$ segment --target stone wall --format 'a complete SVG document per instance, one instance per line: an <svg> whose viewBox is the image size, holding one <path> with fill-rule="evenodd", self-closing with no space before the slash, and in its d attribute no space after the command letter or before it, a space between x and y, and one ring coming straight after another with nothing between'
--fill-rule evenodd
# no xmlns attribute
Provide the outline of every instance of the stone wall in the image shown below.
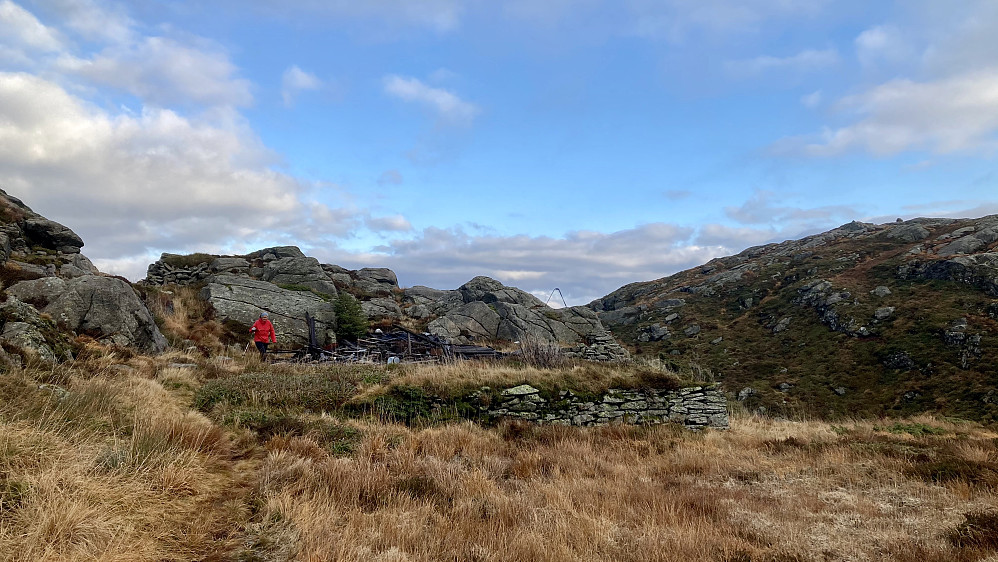
<svg viewBox="0 0 998 562"><path fill-rule="evenodd" d="M527 385L522 385L499 392L499 401L484 408L483 414L493 419L512 418L552 424L583 426L606 425L611 423L646 424L679 423L689 429L718 428L728 428L729 420L726 398L721 390L711 387L693 387L672 391L611 389L595 399L579 397L570 391L561 391L557 398L545 399L537 388ZM490 393L490 389L485 388L470 397L478 400Z"/></svg>
<svg viewBox="0 0 998 562"><path fill-rule="evenodd" d="M186 285L199 283L204 281L214 273L210 268L210 263L202 263L186 267L175 267L167 263L162 259L151 264L148 268L145 283L151 285L162 285L167 284ZM164 254L164 258L168 255Z"/></svg>

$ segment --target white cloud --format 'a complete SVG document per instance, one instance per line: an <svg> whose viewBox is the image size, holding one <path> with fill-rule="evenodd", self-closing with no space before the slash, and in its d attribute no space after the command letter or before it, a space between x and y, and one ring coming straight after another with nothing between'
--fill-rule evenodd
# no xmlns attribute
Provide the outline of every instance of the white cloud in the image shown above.
<svg viewBox="0 0 998 562"><path fill-rule="evenodd" d="M2 0L0 6L0 43L5 43L10 47L21 47L32 51L49 52L55 52L63 49L63 42L58 32L42 24L34 15L10 0Z"/></svg>
<svg viewBox="0 0 998 562"><path fill-rule="evenodd" d="M560 287L570 304L585 304L631 282L654 279L704 262L723 253L718 248L693 245L689 241L695 229L660 223L654 223L612 233L575 231L558 238L543 236L501 236L487 233L472 235L461 229L426 228L411 239L393 241L369 254L328 251L319 258L351 267L386 266L396 271L403 286L424 285L445 289L452 289L478 275L487 275L525 290L549 293L553 287Z"/></svg>
<svg viewBox="0 0 998 562"><path fill-rule="evenodd" d="M308 90L314 90L318 89L322 86L322 82L313 74L304 71L296 65L290 67L283 73L281 90L283 102L286 107L290 107L293 105L295 96L300 92Z"/></svg>
<svg viewBox="0 0 998 562"><path fill-rule="evenodd" d="M701 227L696 237L696 243L703 246L723 248L727 254L738 253L742 248L769 242L779 237L781 233L775 229L761 229L741 227L730 227L718 224L708 224Z"/></svg>
<svg viewBox="0 0 998 562"><path fill-rule="evenodd" d="M997 68L966 73L935 81L917 82L906 79L893 80L860 94L844 98L838 105L839 109L859 119L852 124L825 131L816 137L799 137L786 139L775 146L778 152L801 153L817 156L831 156L855 149L865 150L877 155L890 155L909 150L925 150L941 154L958 152L983 151L991 152L998 148L998 72Z"/></svg>
<svg viewBox="0 0 998 562"><path fill-rule="evenodd" d="M851 206L842 205L806 208L775 204L779 198L777 193L764 190L756 190L751 198L741 205L724 207L724 212L731 219L743 224L781 224L781 230L793 230L802 228L807 225L842 223L860 216L860 212Z"/></svg>
<svg viewBox="0 0 998 562"><path fill-rule="evenodd" d="M855 40L857 57L863 66L872 66L879 63L900 63L912 58L914 52L912 47L908 44L900 30L895 25L879 25L863 31Z"/></svg>
<svg viewBox="0 0 998 562"><path fill-rule="evenodd" d="M86 40L106 43L121 44L134 40L136 23L127 14L122 5L103 0L34 0L33 4L52 16L52 20L58 20L62 26L78 34Z"/></svg>
<svg viewBox="0 0 998 562"><path fill-rule="evenodd" d="M821 103L823 99L823 94L821 90L819 90L803 96L802 96L800 100L802 105L808 108L812 109L818 107Z"/></svg>
<svg viewBox="0 0 998 562"><path fill-rule="evenodd" d="M146 255L153 250L202 250L210 246L283 242L306 246L348 235L359 226L363 210L347 207L335 208L314 201L313 186L268 168L274 158L239 118L232 116L213 121L188 119L168 110L147 109L139 115L111 114L71 95L55 83L28 74L0 73L0 185L42 214L72 227L87 241L86 253L97 260L125 260Z"/></svg>
<svg viewBox="0 0 998 562"><path fill-rule="evenodd" d="M386 93L404 101L416 103L428 108L436 114L442 122L458 125L469 125L481 111L476 105L463 100L451 92L441 88L435 88L427 85L415 78L407 78L396 75L389 75L384 78L384 86Z"/></svg>
<svg viewBox="0 0 998 562"><path fill-rule="evenodd" d="M412 225L403 215L395 215L394 216L376 217L367 217L365 221L365 226L369 229L376 232L406 232L412 230Z"/></svg>
<svg viewBox="0 0 998 562"><path fill-rule="evenodd" d="M715 33L731 33L756 31L766 22L779 19L799 17L812 17L822 11L829 0L629 0L626 5L635 19L635 31L638 35L650 37L663 37L672 41L682 41L691 33L698 30L704 30Z"/></svg>
<svg viewBox="0 0 998 562"><path fill-rule="evenodd" d="M834 49L827 49L823 50L805 50L792 56L786 57L761 56L751 59L736 61L730 61L725 65L729 71L736 74L754 75L773 70L785 70L802 72L819 70L837 64L840 60L838 52Z"/></svg>
<svg viewBox="0 0 998 562"><path fill-rule="evenodd" d="M402 175L398 170L392 169L384 172L380 175L377 181L379 186L396 185L401 185L404 180Z"/></svg>
<svg viewBox="0 0 998 562"><path fill-rule="evenodd" d="M67 55L59 59L58 68L63 71L81 76L96 83L121 89L142 98L146 102L162 106L197 104L211 106L249 106L253 100L249 82L237 76L238 70L224 51L203 41L193 46L165 37L146 37L133 44L110 46L91 59L83 59Z"/></svg>
<svg viewBox="0 0 998 562"><path fill-rule="evenodd" d="M369 19L378 20L381 25L387 24L391 26L412 26L431 29L440 32L449 32L459 27L466 2L461 0L288 0L278 4L269 0L252 0L252 4L265 11L280 16L305 13L336 19L345 18L365 20ZM243 7L246 3L242 1L236 5Z"/></svg>

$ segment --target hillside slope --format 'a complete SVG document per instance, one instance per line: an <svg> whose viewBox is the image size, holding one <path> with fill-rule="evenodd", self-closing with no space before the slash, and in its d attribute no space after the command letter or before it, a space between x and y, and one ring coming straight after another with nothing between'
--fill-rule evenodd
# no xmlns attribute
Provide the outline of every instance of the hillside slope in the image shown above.
<svg viewBox="0 0 998 562"><path fill-rule="evenodd" d="M903 414L927 411L994 422L998 417L998 215L974 219L919 219L881 225L853 222L816 236L757 247L654 281L630 284L590 304L605 325L640 357L656 357L675 362L694 361L711 370L724 387L753 409L764 408L771 413L829 416Z"/></svg>

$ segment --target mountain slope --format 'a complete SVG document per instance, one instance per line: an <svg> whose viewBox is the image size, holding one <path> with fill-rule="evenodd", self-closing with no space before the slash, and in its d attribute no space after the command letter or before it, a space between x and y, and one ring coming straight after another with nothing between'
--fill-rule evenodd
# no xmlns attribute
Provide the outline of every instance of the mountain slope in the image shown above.
<svg viewBox="0 0 998 562"><path fill-rule="evenodd" d="M820 235L753 248L656 281L630 284L590 304L605 325L640 357L656 356L669 361L694 361L712 370L719 381L752 409L765 408L771 413L827 416L905 414L927 411L989 421L998 419L998 215L974 219L922 219L879 225L853 222Z"/></svg>

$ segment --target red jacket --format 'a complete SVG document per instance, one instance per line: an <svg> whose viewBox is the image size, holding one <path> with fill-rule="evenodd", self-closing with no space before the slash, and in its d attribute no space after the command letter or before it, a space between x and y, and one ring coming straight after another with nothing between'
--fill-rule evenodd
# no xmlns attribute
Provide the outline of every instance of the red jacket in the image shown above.
<svg viewBox="0 0 998 562"><path fill-rule="evenodd" d="M252 325L251 332L254 332L254 341L263 343L272 342L276 343L276 335L272 324L268 319L260 318Z"/></svg>

